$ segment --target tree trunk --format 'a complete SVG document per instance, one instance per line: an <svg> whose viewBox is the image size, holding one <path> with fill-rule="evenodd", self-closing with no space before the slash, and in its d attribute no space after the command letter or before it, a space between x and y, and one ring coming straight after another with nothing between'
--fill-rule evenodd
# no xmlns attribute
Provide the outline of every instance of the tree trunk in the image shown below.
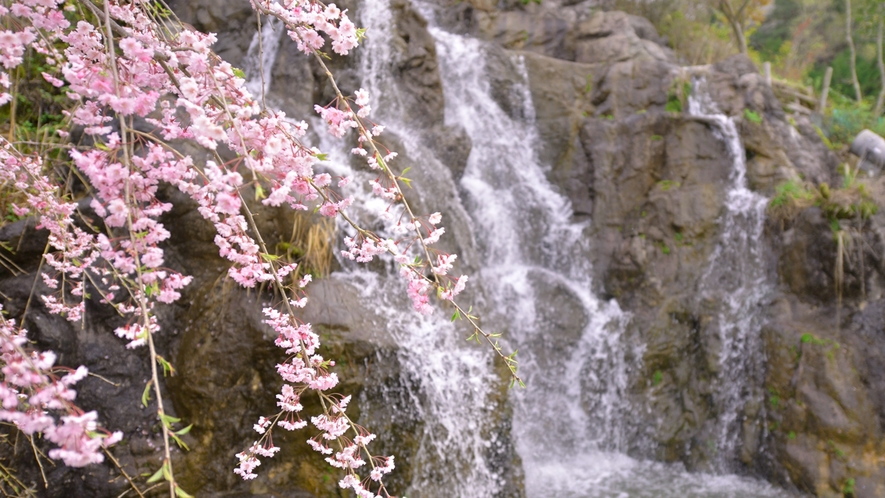
<svg viewBox="0 0 885 498"><path fill-rule="evenodd" d="M850 70L856 98L858 102L862 101L862 95L856 71L856 52L853 40L851 23L852 17L851 4L851 0L845 0L846 10L846 41L848 42L850 53Z"/></svg>
<svg viewBox="0 0 885 498"><path fill-rule="evenodd" d="M736 39L739 47L740 53L746 55L748 54L748 49L746 39L742 28L739 22L732 22L732 28L735 34Z"/></svg>
<svg viewBox="0 0 885 498"><path fill-rule="evenodd" d="M743 13L750 0L745 0L741 7L736 11L728 0L720 0L719 5L719 9L724 15L732 29L736 42L741 53L746 55L748 52L746 39L743 30L741 19Z"/></svg>
<svg viewBox="0 0 885 498"><path fill-rule="evenodd" d="M879 117L882 113L885 102L885 62L883 62L883 24L885 24L883 17L883 8L881 5L878 14L877 48L877 59L880 75L880 80L882 87L879 93L874 111L874 116Z"/></svg>

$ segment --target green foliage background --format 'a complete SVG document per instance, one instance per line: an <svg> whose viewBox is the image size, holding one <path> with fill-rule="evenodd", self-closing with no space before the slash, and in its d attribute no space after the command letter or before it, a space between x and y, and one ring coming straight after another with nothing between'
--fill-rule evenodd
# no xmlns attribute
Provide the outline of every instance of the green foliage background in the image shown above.
<svg viewBox="0 0 885 498"><path fill-rule="evenodd" d="M882 87L877 60L876 39L878 18L885 15L881 0L852 0L852 16L853 36L857 51L856 66L864 101L856 102L850 74L849 48L845 38L845 0L773 0L762 22L747 26L749 55L760 68L764 62L771 62L773 76L801 87L811 87L819 98L826 67L833 67L833 73L827 107L820 125L820 134L833 149L840 149L851 142L856 134L867 128L885 137L885 118L873 115L876 99ZM738 52L729 28L713 1L663 0L648 2L641 0L612 0L608 7L647 17L668 41L671 47L687 64L714 64ZM678 103L673 97L668 104L675 110Z"/></svg>

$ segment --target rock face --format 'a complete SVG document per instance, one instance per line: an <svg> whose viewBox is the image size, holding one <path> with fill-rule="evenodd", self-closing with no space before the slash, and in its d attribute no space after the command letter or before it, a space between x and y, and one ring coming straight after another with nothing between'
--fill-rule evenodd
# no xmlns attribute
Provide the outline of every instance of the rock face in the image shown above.
<svg viewBox="0 0 885 498"><path fill-rule="evenodd" d="M697 297L721 233L733 160L715 125L687 114L685 84L702 76L719 111L736 120L746 159L748 188L770 197L786 181L841 185L837 158L821 141L812 123L802 115L787 115L750 60L736 56L710 67L682 68L646 21L617 12L592 11L589 2L493 3L476 0L441 7L434 13L439 22L522 54L527 69L543 160L551 166L549 177L571 201L575 217L593 220L587 235L596 241L594 266L600 293L616 298L622 308L632 313L631 333L646 346L641 371L632 381L633 403L647 412L634 435L631 452L668 461L682 461L689 469L745 471L818 496L879 496L885 493L885 472L882 467L883 383L882 214L855 227L838 307L835 286L837 247L827 214L812 206L787 220L773 218L767 221L763 240L765 269L772 287L760 304L765 326L757 332L759 366L747 388L754 391L739 410L738 446L724 464L711 446L711 424L725 415L714 399L721 377L721 343L714 329L717 305ZM876 204L883 205L885 197L874 195Z"/></svg>
<svg viewBox="0 0 885 498"><path fill-rule="evenodd" d="M699 292L720 238L734 159L713 122L687 113L692 81L703 77L719 111L735 119L745 154L749 189L770 196L786 181L839 185L838 162L806 116L787 115L749 59L736 56L709 67L683 68L645 18L591 9L593 2L551 1L526 5L515 0L472 0L421 5L444 28L489 40L494 96L514 117L521 112L508 96L518 74L507 54L522 55L535 113L541 160L550 166L548 177L571 202L574 219L591 221L585 235L594 241L595 292L617 300L632 316L628 335L646 347L628 393L638 414L629 452L637 456L682 462L691 470L744 472L819 496L885 496L882 432L885 427L885 263L885 213L852 227L851 243L837 244L825 212L814 207L765 223L763 264L771 289L756 310L766 323L758 333L757 363L738 413L723 413L715 392L728 373L719 361L724 347L714 327L722 304L699 298ZM253 441L251 423L274 408L272 395L281 384L273 369L280 356L261 322L261 305L273 296L239 289L222 279L226 269L212 242L212 228L185 202L165 220L175 239L187 242L168 247L167 263L195 276L179 305L161 312L167 331L157 347L178 369L165 388L174 413L195 425L185 440L194 450L174 454L184 488L203 496L337 496L336 478L297 435L281 437L282 452L263 480L244 484L231 472L235 454ZM427 476L409 463L423 443L418 436L428 422L419 411L397 409L423 396L416 380L403 373L401 347L380 318L362 303L358 287L329 278L312 285L313 302L304 316L321 332L329 357L338 358L345 391L359 398L378 430L396 441L398 470L390 489L399 493ZM89 377L80 388L82 406L106 414L105 425L126 431L126 441L113 452L131 476L157 469L161 444L154 414L137 403L150 370L144 355L107 339L118 319L95 305L80 329L34 307L25 323L37 345L60 352L60 364L84 364L111 382ZM399 107L401 118L449 168L417 173L417 181L452 190L465 169L471 140L460 126L444 124L444 102L435 47L424 17L406 0L391 2L393 48L385 62L395 76L386 105ZM316 64L284 40L274 66L269 99L296 119L308 117L314 104L326 105L333 94ZM205 0L171 3L181 17L199 29L220 32L219 54L240 67L255 29L249 5ZM521 468L510 438L506 390L496 388L487 410L497 415L480 429L496 442L486 456L504 483L499 496L522 496ZM58 466L47 471L53 485L44 496L118 496L127 482L111 464L74 470ZM46 239L25 221L0 228L0 240L16 247L15 262L34 272ZM573 332L589 319L554 287L541 289L552 301L545 309L551 323ZM0 272L5 308L14 318L25 310L33 279ZM724 460L712 444L718 421L727 415L736 417L738 444ZM285 242L295 220L284 213L263 209L260 216L271 240ZM330 59L345 93L361 87L358 61ZM43 482L29 452L17 446L7 451L27 482ZM450 243L470 265L477 261L474 235L462 228ZM443 203L457 220L465 220L453 193ZM575 339L565 333L551 342L566 348ZM871 193L880 206L885 202L880 184ZM355 13L360 13L357 2L343 2ZM835 262L844 261L841 280Z"/></svg>

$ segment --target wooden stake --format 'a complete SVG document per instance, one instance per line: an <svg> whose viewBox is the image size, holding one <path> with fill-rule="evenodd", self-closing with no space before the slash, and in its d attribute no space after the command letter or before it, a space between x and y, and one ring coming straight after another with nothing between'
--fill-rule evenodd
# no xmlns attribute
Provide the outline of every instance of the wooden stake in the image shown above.
<svg viewBox="0 0 885 498"><path fill-rule="evenodd" d="M823 85L821 93L820 101L817 109L819 113L823 113L826 107L828 93L830 85L833 72L833 67L828 67L825 73Z"/></svg>

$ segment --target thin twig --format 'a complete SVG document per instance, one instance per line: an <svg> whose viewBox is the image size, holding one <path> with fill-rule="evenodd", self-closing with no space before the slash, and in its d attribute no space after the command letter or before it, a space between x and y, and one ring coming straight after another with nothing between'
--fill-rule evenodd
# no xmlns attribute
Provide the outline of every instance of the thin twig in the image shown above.
<svg viewBox="0 0 885 498"><path fill-rule="evenodd" d="M157 354L151 330L150 313L143 287L138 294L138 303L141 310L141 317L144 336L149 347L151 368L151 376L157 401L157 413L161 423L164 446L164 473L168 479L170 498L174 498L176 486L173 469L169 439L169 429L165 414L165 409L157 369ZM119 79L114 48L108 0L103 0L104 17L106 25L109 61L116 92L119 97ZM139 285L144 286L139 255L135 249L138 245L135 236L134 224L131 210L127 210L127 223L130 241ZM132 168L129 152L131 144L127 139L129 127L124 116L120 116L119 120L123 142L123 162L128 169ZM124 193L126 205L131 205L130 175L127 175L126 184Z"/></svg>
<svg viewBox="0 0 885 498"><path fill-rule="evenodd" d="M88 372L88 376L90 376L98 378L103 381L115 387L120 387L121 383L115 383L104 377L100 375L90 372Z"/></svg>
<svg viewBox="0 0 885 498"><path fill-rule="evenodd" d="M137 486L133 480L124 469L123 467L111 452L107 448L103 448L104 453L108 456L120 472L126 478L133 490L137 493L139 497L144 498L144 494L139 490ZM120 496L123 497L122 493Z"/></svg>
<svg viewBox="0 0 885 498"><path fill-rule="evenodd" d="M29 442L34 453L35 459L37 463L40 470L41 476L43 480L45 489L48 489L48 482L46 477L44 468L40 459L40 455L33 441L33 436L28 436L27 438Z"/></svg>
<svg viewBox="0 0 885 498"><path fill-rule="evenodd" d="M36 272L33 283L30 290L28 299L20 320L20 326L23 326L24 319L27 315L36 287L38 281L41 275L41 271L44 260L47 253L51 244L47 241Z"/></svg>
<svg viewBox="0 0 885 498"><path fill-rule="evenodd" d="M267 107L265 97L265 87L264 64L263 36L261 18L261 13L256 10L257 26L257 32L259 52L258 58L259 60L259 67L261 86L261 97L262 109L266 110Z"/></svg>

